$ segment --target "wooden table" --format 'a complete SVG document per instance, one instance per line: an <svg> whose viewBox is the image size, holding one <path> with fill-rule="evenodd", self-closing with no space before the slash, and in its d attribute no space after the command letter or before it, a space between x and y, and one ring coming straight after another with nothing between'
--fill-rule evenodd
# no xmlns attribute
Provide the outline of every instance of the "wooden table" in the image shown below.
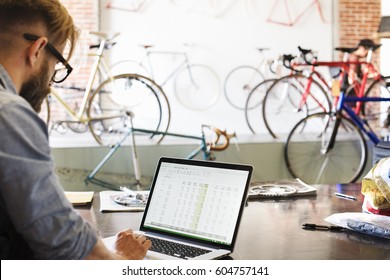
<svg viewBox="0 0 390 280"><path fill-rule="evenodd" d="M349 231L340 232L316 230L303 230L301 224L306 223L327 224L323 219L334 213L351 212L361 212L363 197L360 193L361 184L349 184L347 185L326 185L316 186L318 190L317 196L301 197L292 199L251 200L245 208L234 252L231 256L233 259L256 260L328 260L339 259L346 260L371 259L390 260L390 240ZM79 208L80 213L97 227L102 237L106 237L114 235L119 231L127 228L138 229L142 216L142 212L135 213L129 212L101 213L98 193L96 193L91 208ZM342 199L335 196L335 191L358 197L357 201Z"/></svg>

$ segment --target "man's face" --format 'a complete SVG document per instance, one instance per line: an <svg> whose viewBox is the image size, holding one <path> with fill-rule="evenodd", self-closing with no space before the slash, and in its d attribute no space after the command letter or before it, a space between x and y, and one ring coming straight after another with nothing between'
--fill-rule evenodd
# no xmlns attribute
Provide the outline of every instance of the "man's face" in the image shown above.
<svg viewBox="0 0 390 280"><path fill-rule="evenodd" d="M44 57L42 62L42 66L22 85L19 95L29 102L33 108L38 114L41 110L41 106L44 100L50 92L51 80L54 73L54 69L57 62L55 57L47 51ZM65 44L58 49L62 52L64 50Z"/></svg>
<svg viewBox="0 0 390 280"><path fill-rule="evenodd" d="M49 70L49 63L46 58L42 65L29 79L29 80L24 83L21 88L19 95L29 102L33 109L38 113L40 112L42 103L50 91L50 83L52 75L52 71Z"/></svg>

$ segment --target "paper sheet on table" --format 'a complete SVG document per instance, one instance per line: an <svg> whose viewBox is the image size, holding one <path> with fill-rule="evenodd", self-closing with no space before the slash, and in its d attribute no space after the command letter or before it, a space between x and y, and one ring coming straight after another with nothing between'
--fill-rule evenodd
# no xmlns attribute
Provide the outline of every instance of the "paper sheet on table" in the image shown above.
<svg viewBox="0 0 390 280"><path fill-rule="evenodd" d="M326 221L332 224L346 228L355 231L367 234L381 237L385 238L390 239L390 217L388 216L372 214L356 212L348 212L344 213L340 213L334 214L324 219Z"/></svg>
<svg viewBox="0 0 390 280"><path fill-rule="evenodd" d="M70 202L75 206L80 206L87 205L92 202L94 193L93 191L65 191L65 195Z"/></svg>

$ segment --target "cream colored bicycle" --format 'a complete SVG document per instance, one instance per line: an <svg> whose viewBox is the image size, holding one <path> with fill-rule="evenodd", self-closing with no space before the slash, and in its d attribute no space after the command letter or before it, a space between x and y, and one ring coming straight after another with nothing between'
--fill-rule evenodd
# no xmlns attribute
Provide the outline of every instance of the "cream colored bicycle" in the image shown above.
<svg viewBox="0 0 390 280"><path fill-rule="evenodd" d="M97 142L102 145L115 145L129 126L130 113L135 126L154 131L167 131L170 123L170 108L168 100L161 87L149 78L138 74L127 73L112 75L110 69L103 56L105 50L109 49L115 45L114 39L121 33L90 32L90 34L98 37L101 42L97 45L92 45L89 49L96 49L95 53L90 54L94 59L87 84L85 88L70 86L58 86L52 87L51 93L42 110L41 116L48 121L49 131L55 130L62 133L69 129L78 133L90 131ZM61 110L67 112L59 118L53 118L53 109L54 103L58 104L56 111ZM163 135L151 134L150 138L158 142L162 141ZM76 90L76 94L69 93Z"/></svg>

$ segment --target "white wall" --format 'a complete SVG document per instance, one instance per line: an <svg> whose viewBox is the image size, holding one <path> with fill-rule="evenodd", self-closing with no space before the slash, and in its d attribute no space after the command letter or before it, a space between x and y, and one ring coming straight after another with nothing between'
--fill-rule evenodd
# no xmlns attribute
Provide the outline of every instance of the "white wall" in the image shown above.
<svg viewBox="0 0 390 280"><path fill-rule="evenodd" d="M381 48L381 55L380 53L381 59L381 66L380 64L381 69L381 73L386 76L390 76L390 64L388 63L390 60L390 39L386 38L382 39L381 40L382 45ZM382 16L389 16L390 14L390 1L382 1Z"/></svg>
<svg viewBox="0 0 390 280"><path fill-rule="evenodd" d="M266 55L273 57L285 53L295 53L298 45L316 50L320 59L327 60L332 58L333 52L333 0L320 0L322 12L325 18L325 23L321 19L318 10L314 5L294 26L287 26L266 22L272 10L272 15L275 20L286 21L288 16L283 5L284 1L254 0L170 0L147 0L142 9L136 12L125 10L105 8L109 2L120 7L131 8L131 2L141 2L143 1L115 0L117 1L100 0L101 18L101 30L110 31L121 31L121 36L117 39L118 45L112 50L112 60L116 61L124 59L139 59L143 54L143 50L137 45L142 44L155 44L159 49L172 50L182 50L183 43L191 43L196 46L189 49L191 61L208 65L215 69L220 78L221 86L227 74L234 67L244 64L256 65L261 59L255 47L267 47L272 50ZM250 133L245 121L244 113L230 106L222 94L217 104L210 109L200 112L189 110L177 103L173 92L172 84L167 84L164 88L172 107L172 119L170 131L185 133L199 133L201 123L211 124L242 134ZM313 0L289 0L290 15L294 20ZM157 61L163 65L158 65L155 69L156 73L163 73L167 71L164 67L175 62L174 58ZM213 9L210 3L214 3L217 8ZM219 12L227 7L225 14ZM273 10L274 3L278 3L277 7Z"/></svg>

